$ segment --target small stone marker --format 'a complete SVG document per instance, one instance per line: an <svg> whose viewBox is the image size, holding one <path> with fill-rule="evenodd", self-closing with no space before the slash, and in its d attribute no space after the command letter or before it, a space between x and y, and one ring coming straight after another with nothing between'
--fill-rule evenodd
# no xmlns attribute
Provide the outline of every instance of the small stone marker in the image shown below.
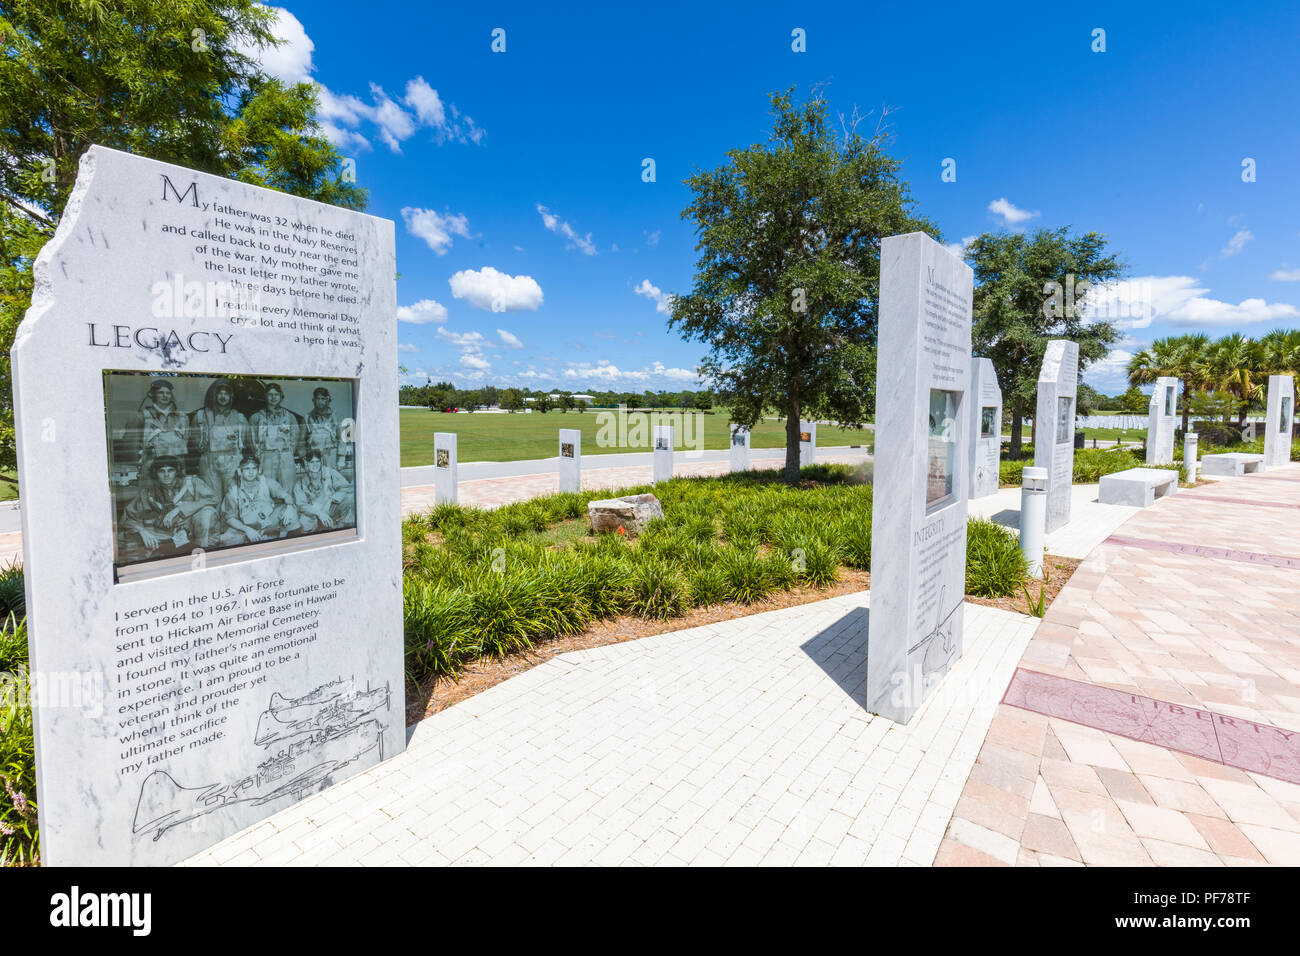
<svg viewBox="0 0 1300 956"><path fill-rule="evenodd" d="M1295 409L1295 388L1293 374L1269 375L1266 405L1265 438L1264 459L1266 468L1286 465L1290 460Z"/></svg>
<svg viewBox="0 0 1300 956"><path fill-rule="evenodd" d="M577 429L559 429L559 492L576 492L581 490L581 431Z"/></svg>
<svg viewBox="0 0 1300 956"><path fill-rule="evenodd" d="M1078 344L1068 340L1053 340L1048 342L1038 381L1034 444L1034 466L1048 469L1048 483L1046 530L1049 533L1069 522L1073 471L1075 401L1077 394Z"/></svg>
<svg viewBox="0 0 1300 956"><path fill-rule="evenodd" d="M817 422L800 420L799 425L800 432L799 439L799 463L801 468L815 464Z"/></svg>
<svg viewBox="0 0 1300 956"><path fill-rule="evenodd" d="M458 503L458 437L456 433L436 432L434 437L435 459L435 504L446 503Z"/></svg>
<svg viewBox="0 0 1300 956"><path fill-rule="evenodd" d="M972 269L925 234L886 237L882 242L872 554L872 589L868 636L867 706L870 711L901 723L907 722L962 651L968 480L962 471L969 459L972 425L971 365Z"/></svg>
<svg viewBox="0 0 1300 956"><path fill-rule="evenodd" d="M671 480L673 475L674 428L670 425L654 425L653 430L653 472L652 483L656 483Z"/></svg>
<svg viewBox="0 0 1300 956"><path fill-rule="evenodd" d="M1149 403L1146 456L1145 460L1148 465L1172 464L1177 416L1176 404L1179 381L1176 377L1159 377L1155 383Z"/></svg>
<svg viewBox="0 0 1300 956"><path fill-rule="evenodd" d="M47 865L165 865L182 859L404 749L405 742L394 234L393 222L94 145L84 156L65 214L35 263L35 293L12 352L32 677L77 677L72 697L37 699L35 712L42 862Z"/></svg>
<svg viewBox="0 0 1300 956"><path fill-rule="evenodd" d="M995 367L990 359L977 357L972 360L971 397L978 403L971 418L973 428L969 464L970 486L969 497L973 499L995 494L998 490L1001 441L1002 395L997 381Z"/></svg>
<svg viewBox="0 0 1300 956"><path fill-rule="evenodd" d="M748 428L732 424L730 428L730 470L733 474L750 470L751 464L750 444L751 440L751 434Z"/></svg>

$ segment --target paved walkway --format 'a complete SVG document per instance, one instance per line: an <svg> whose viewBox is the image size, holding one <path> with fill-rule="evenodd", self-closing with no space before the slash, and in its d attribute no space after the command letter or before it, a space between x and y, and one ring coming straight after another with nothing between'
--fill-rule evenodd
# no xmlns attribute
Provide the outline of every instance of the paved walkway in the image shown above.
<svg viewBox="0 0 1300 956"><path fill-rule="evenodd" d="M1227 480L1177 493L1142 511L1091 553L1056 600L1028 647L995 717L938 855L937 864L1102 865L1300 865L1300 465L1292 464L1261 475Z"/></svg>
<svg viewBox="0 0 1300 956"><path fill-rule="evenodd" d="M404 754L297 804L191 859L192 864L694 864L929 865L932 861L1002 691L1038 622L1030 617L967 604L966 651L938 691L906 727L866 713L863 707L868 594L856 594L591 650L564 654L418 723Z"/></svg>
<svg viewBox="0 0 1300 956"><path fill-rule="evenodd" d="M1099 484L1072 484L1070 522L1045 536L1046 552L1059 556L1082 559L1141 509L1132 507L1099 503ZM969 516L986 518L1019 534L1021 499L1021 487L998 488L993 495L969 501Z"/></svg>

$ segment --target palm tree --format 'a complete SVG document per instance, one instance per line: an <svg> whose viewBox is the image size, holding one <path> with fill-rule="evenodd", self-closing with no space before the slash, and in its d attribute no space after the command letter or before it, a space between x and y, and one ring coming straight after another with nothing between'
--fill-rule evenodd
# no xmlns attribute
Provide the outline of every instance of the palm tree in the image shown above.
<svg viewBox="0 0 1300 956"><path fill-rule="evenodd" d="M1264 367L1260 371L1265 374L1287 374L1300 375L1300 329L1277 329L1271 331L1259 341L1263 352Z"/></svg>
<svg viewBox="0 0 1300 956"><path fill-rule="evenodd" d="M1259 380L1263 369L1267 367L1265 347L1259 342L1254 341L1239 333L1233 333L1218 340L1209 347L1207 371L1214 388L1224 389L1233 395L1237 403L1238 425L1243 427L1250 403L1262 397L1264 389Z"/></svg>
<svg viewBox="0 0 1300 956"><path fill-rule="evenodd" d="M1182 429L1186 434L1189 424L1191 393L1204 388L1209 384L1207 356L1209 341L1207 336L1199 334L1160 338L1154 341L1151 346L1136 353L1129 363L1128 369L1130 385L1152 384L1160 377L1176 377L1182 383Z"/></svg>

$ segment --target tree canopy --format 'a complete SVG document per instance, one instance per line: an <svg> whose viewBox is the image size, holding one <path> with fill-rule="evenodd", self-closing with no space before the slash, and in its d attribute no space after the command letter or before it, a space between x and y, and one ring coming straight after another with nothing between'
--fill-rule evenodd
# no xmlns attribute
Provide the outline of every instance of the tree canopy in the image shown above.
<svg viewBox="0 0 1300 956"><path fill-rule="evenodd" d="M94 143L354 209L365 208L366 197L335 148L321 134L316 122L317 94L313 84L286 85L264 75L246 51L274 44L274 10L251 0L0 0L0 152L0 421L0 467L13 467L14 453L9 352L17 325L30 302L34 257L53 234L73 186L81 156Z"/></svg>
<svg viewBox="0 0 1300 956"><path fill-rule="evenodd" d="M767 408L779 410L787 419L786 481L797 480L800 417L827 416L848 425L860 424L874 411L874 398L880 242L886 236L918 230L939 236L937 226L914 214L909 189L900 176L900 163L883 151L880 129L870 139L845 126L839 136L828 121L829 103L816 92L803 105L794 103L791 90L771 95L774 128L767 142L727 152L728 161L714 170L698 171L685 181L694 196L681 218L695 222L698 258L692 289L672 299L669 326L708 345L710 351L700 368L719 402L730 406L733 422L754 425Z"/></svg>
<svg viewBox="0 0 1300 956"><path fill-rule="evenodd" d="M1112 321L1084 319L1083 310L1087 292L1078 283L1096 286L1120 278L1124 266L1115 255L1107 253L1105 236L1092 232L1072 236L1067 226L1054 230L1041 229L1033 233L983 234L974 240L965 253L975 272L972 341L973 353L992 359L1012 422L1011 449L1013 456L1020 452L1023 419L1036 400L1037 380L1048 340L1069 339L1079 344L1079 374L1091 363L1105 357L1120 334Z"/></svg>

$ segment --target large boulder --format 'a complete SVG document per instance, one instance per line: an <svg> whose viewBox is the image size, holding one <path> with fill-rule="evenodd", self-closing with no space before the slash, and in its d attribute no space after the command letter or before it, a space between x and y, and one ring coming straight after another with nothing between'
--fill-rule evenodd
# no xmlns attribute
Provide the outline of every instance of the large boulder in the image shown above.
<svg viewBox="0 0 1300 956"><path fill-rule="evenodd" d="M621 526L627 535L634 536L642 532L651 521L664 516L662 507L655 495L646 494L592 501L587 504L592 531L598 534L604 532L617 532Z"/></svg>

